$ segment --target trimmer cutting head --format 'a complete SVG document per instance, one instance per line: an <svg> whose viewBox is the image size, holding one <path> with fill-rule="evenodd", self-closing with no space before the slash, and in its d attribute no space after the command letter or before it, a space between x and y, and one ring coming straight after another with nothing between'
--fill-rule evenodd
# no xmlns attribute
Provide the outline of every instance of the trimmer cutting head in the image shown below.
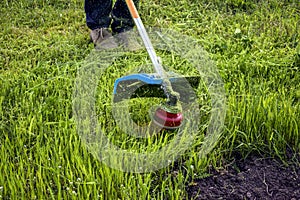
<svg viewBox="0 0 300 200"><path fill-rule="evenodd" d="M178 105L177 107L171 107L168 105L163 105L157 108L153 117L153 122L160 127L166 129L176 129L180 127L182 123L183 119L183 115L181 109L182 108Z"/></svg>
<svg viewBox="0 0 300 200"><path fill-rule="evenodd" d="M159 106L155 111L152 117L152 121L161 128L168 129L175 129L179 128L182 124L184 118L182 111L181 103L187 103L191 101L190 97L193 96L190 92L191 90L186 89L187 84L191 86L195 86L199 84L199 77L180 77L173 73L169 73L168 81L165 81L158 76L159 75L155 74L133 74L126 76L120 78L115 81L114 88L114 95L113 102L116 103L126 99L148 97L157 97L166 99L166 101ZM171 92L167 90L170 85L173 89ZM180 95L175 92L173 91L180 91Z"/></svg>

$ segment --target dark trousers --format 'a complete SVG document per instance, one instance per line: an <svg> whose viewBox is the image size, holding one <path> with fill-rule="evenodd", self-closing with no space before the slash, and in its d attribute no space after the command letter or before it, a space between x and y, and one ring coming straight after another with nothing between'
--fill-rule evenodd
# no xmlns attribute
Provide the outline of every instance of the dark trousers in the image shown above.
<svg viewBox="0 0 300 200"><path fill-rule="evenodd" d="M129 11L126 4L125 0L117 0L113 7L112 4L112 0L85 0L85 4L84 7L86 15L86 22L88 27L92 30L99 28L108 28L111 24L112 32L117 33L123 32L129 30L133 28L134 24ZM136 7L138 7L139 0L134 0Z"/></svg>

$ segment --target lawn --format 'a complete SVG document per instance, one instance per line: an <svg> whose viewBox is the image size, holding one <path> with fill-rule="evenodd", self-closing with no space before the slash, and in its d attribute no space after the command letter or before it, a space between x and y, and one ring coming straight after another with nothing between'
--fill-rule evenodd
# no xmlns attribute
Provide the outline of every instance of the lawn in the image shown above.
<svg viewBox="0 0 300 200"><path fill-rule="evenodd" d="M74 90L83 65L95 47L89 42L89 31L85 24L83 1L41 0L29 0L11 1L5 0L0 6L0 40L0 120L0 199L189 199L188 187L195 180L211 176L208 169L220 170L240 159L246 159L250 155L279 159L286 166L299 166L300 136L300 18L300 5L297 0L285 1L274 0L262 1L257 0L245 1L241 0L211 1L201 0L197 1L187 0L141 1L139 12L146 27L166 28L191 38L207 52L222 80L226 99L226 115L222 131L214 148L203 156L199 156L199 150L206 148L203 138L205 134L205 126L192 132L196 137L189 149L168 165L157 170L144 173L125 172L112 168L101 162L82 140L79 134L74 112ZM96 93L96 110L99 123L115 145L142 151L141 146L148 151L153 151L174 138L176 133L166 133L150 139L141 140L125 134L116 126L111 114L112 108L110 104L114 79L150 62L146 53L142 51L138 53L129 53L117 60L102 73L100 81L108 85L98 85ZM166 62L177 67L171 68L182 74L189 74L193 65L175 55L162 51ZM143 111L155 103L157 99L135 99L131 103L131 113ZM205 111L204 122L209 123L206 117L214 110L202 100L198 106L201 111ZM199 96L209 87L203 82L203 86L194 91ZM142 117L142 123L148 120L143 118L144 114L135 116Z"/></svg>

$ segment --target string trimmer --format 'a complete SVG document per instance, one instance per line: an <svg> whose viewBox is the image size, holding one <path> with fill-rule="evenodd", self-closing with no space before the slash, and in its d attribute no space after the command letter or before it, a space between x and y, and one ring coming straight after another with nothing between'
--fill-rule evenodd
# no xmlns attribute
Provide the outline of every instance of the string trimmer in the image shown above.
<svg viewBox="0 0 300 200"><path fill-rule="evenodd" d="M166 101L159 106L156 110L154 114L153 119L154 123L165 129L176 129L180 127L182 123L183 119L182 109L181 105L179 101L180 97L179 93L173 90L172 82L180 81L180 78L173 78L168 75L165 71L162 65L161 59L157 56L153 46L151 42L144 26L140 18L136 8L132 0L126 0L127 5L131 14L135 24L145 46L155 70L156 73L152 74L134 74L122 77L116 80L114 86L114 101L116 102L126 97L125 90L129 95L130 91L134 92L134 90L140 89L140 85L147 86L147 90L144 86L144 89L148 91L155 90L159 93L159 89L165 95ZM136 83L140 83L138 87Z"/></svg>

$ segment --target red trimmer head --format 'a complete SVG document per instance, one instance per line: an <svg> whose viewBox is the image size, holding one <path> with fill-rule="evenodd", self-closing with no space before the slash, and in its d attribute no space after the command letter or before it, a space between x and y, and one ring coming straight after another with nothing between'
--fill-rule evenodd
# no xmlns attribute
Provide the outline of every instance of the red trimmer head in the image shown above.
<svg viewBox="0 0 300 200"><path fill-rule="evenodd" d="M162 128L167 129L176 129L180 127L183 120L183 116L181 112L176 113L168 112L169 111L162 109L164 108L158 108L155 112L153 119L153 122Z"/></svg>
<svg viewBox="0 0 300 200"><path fill-rule="evenodd" d="M180 127L183 119L182 110L181 103L180 105L179 98L180 97L179 93L174 91L171 84L170 80L166 79L164 79L161 86L164 91L164 93L167 97L167 101L164 103L155 111L153 119L154 123L161 127L161 128L168 129L176 129Z"/></svg>

